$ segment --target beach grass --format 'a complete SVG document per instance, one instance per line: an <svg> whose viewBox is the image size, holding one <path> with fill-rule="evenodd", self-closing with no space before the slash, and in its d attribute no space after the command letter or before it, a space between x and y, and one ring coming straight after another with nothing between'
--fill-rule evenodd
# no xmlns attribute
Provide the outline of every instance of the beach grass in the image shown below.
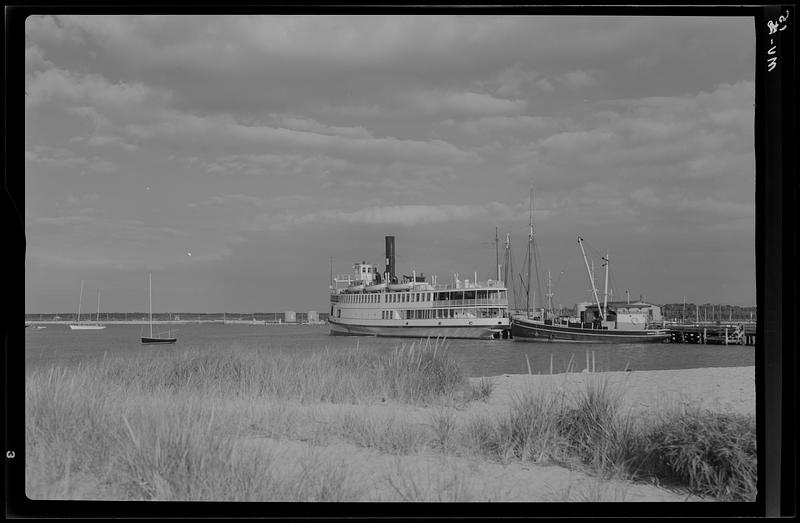
<svg viewBox="0 0 800 523"><path fill-rule="evenodd" d="M637 441L630 446L636 449L629 458L630 464L640 476L644 474L677 484L688 484L693 492L725 501L755 501L757 470L755 417L738 414L710 412L694 408L671 410L661 416L659 421L636 435Z"/></svg>
<svg viewBox="0 0 800 523"><path fill-rule="evenodd" d="M488 377L471 384L441 342L422 342L379 353L357 347L337 352L325 350L301 357L233 348L227 351L189 350L88 360L76 366L44 368L26 374L26 491L32 499L212 500L217 501L332 501L373 499L355 479L346 460L331 463L318 449L339 442L391 456L427 455L477 457L488 462L554 464L590 473L598 478L597 492L579 494L586 499L611 495L600 484L607 479L674 484L696 494L719 500L753 500L755 495L755 416L738 416L688 409L673 409L654 419L638 420L620 409L621 392L600 374L590 377L583 388L530 389L514 396L506 414L460 417L458 412L471 402L486 402L497 385ZM508 493L493 491L489 494L462 471L424 481L399 469L386 472L394 499L463 501L488 496L499 501ZM290 460L265 443L284 445L289 441L308 448ZM578 491L567 488L555 497L573 499ZM413 421L408 411L420 413Z"/></svg>

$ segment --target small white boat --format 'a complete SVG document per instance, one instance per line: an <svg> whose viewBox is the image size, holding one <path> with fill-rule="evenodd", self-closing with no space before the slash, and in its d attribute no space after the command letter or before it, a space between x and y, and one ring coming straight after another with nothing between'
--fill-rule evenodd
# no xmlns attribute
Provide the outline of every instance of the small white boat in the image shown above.
<svg viewBox="0 0 800 523"><path fill-rule="evenodd" d="M80 318L81 306L84 282L82 279L81 284L81 291L79 301L78 315L77 318L76 323L69 324L70 330L101 330L106 328L106 326L99 323L99 306L100 292L98 289L98 304L97 321L94 323L81 323Z"/></svg>

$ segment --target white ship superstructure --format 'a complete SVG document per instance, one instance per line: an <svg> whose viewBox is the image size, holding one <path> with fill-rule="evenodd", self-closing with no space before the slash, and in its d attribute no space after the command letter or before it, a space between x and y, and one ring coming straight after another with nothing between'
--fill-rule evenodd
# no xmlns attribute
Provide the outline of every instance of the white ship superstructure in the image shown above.
<svg viewBox="0 0 800 523"><path fill-rule="evenodd" d="M507 290L503 282L498 280L478 281L453 277L452 283L440 284L435 280L426 283L424 275L412 271L412 276L404 276L399 280L394 274L394 236L386 236L386 270L381 276L377 266L363 262L354 264L353 273L332 277L330 317L331 334L404 337L437 337L491 339L508 337L510 326Z"/></svg>

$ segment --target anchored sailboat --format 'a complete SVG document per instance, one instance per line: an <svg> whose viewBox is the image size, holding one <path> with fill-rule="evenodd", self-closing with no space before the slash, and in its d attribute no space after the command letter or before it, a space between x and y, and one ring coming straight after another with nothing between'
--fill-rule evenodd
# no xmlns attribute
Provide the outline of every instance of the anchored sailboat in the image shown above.
<svg viewBox="0 0 800 523"><path fill-rule="evenodd" d="M106 328L106 326L99 323L99 313L100 307L99 303L100 297L100 292L98 289L98 306L97 319L95 323L81 323L80 321L81 305L83 292L84 282L82 279L81 284L81 289L79 301L79 305L77 318L76 323L69 324L70 329L75 330L101 330Z"/></svg>
<svg viewBox="0 0 800 523"><path fill-rule="evenodd" d="M166 337L153 334L152 311L152 280L151 273L149 273L149 314L150 336L141 336L141 344L174 344L178 338L170 337L169 331Z"/></svg>

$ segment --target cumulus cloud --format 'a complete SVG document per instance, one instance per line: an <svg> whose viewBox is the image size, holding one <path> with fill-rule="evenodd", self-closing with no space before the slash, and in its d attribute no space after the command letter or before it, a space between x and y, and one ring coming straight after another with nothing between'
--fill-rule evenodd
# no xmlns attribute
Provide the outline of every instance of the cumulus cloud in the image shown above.
<svg viewBox="0 0 800 523"><path fill-rule="evenodd" d="M334 135L261 125L245 125L228 115L210 116L201 116L173 111L165 115L160 122L128 125L125 129L132 137L178 146L206 147L212 145L219 148L266 147L275 147L291 150L304 150L319 154L345 157L354 161L377 160L390 161L406 159L422 159L432 162L458 163L475 161L478 156L441 140L424 141L383 137L377 138Z"/></svg>
<svg viewBox="0 0 800 523"><path fill-rule="evenodd" d="M224 195L212 196L211 198L198 202L191 202L187 205L192 208L221 208L225 209L238 208L255 208L262 207L265 203L264 198L240 194L228 194Z"/></svg>
<svg viewBox="0 0 800 523"><path fill-rule="evenodd" d="M513 209L505 204L494 202L488 202L483 204L469 205L398 205L371 207L350 211L326 210L288 217L284 216L282 220L273 220L271 217L265 221L277 228L285 228L290 225L311 224L323 225L342 224L391 225L405 226L449 222L466 222L483 219L507 219L513 215Z"/></svg>
<svg viewBox="0 0 800 523"><path fill-rule="evenodd" d="M39 46L34 45L25 48L25 62L26 72L30 73L36 70L45 69L49 69L53 67L53 63L50 61L45 59L41 49Z"/></svg>
<svg viewBox="0 0 800 523"><path fill-rule="evenodd" d="M553 132L569 125L569 119L539 116L519 115L517 116L491 116L459 122L452 120L445 121L444 125L450 127L455 126L468 133L475 135L481 135L494 136L500 134L523 134L527 137L532 137L534 133Z"/></svg>
<svg viewBox="0 0 800 523"><path fill-rule="evenodd" d="M453 116L478 115L518 114L524 111L527 102L523 100L512 100L495 97L487 94L471 92L419 91L410 95L410 104L425 113Z"/></svg>
<svg viewBox="0 0 800 523"><path fill-rule="evenodd" d="M576 89L593 85L597 82L596 81L592 74L586 71L578 70L574 71L571 71L564 73L558 77L558 81L569 88Z"/></svg>
<svg viewBox="0 0 800 523"><path fill-rule="evenodd" d="M657 173L660 165L682 166L682 174L674 173L680 177L692 177L722 175L727 163L715 158L722 153L753 158L753 113L754 83L749 81L717 86L716 90L689 95L606 101L600 104L608 109L595 112L594 119L584 121L583 128L554 134L538 142L540 150L550 162L560 164L602 166L611 168L649 166L651 172ZM737 169L743 174L753 176L751 161Z"/></svg>
<svg viewBox="0 0 800 523"><path fill-rule="evenodd" d="M78 206L83 205L87 203L92 203L97 201L100 199L100 195L96 193L89 193L75 196L71 191L68 191L66 195L66 201L69 206Z"/></svg>
<svg viewBox="0 0 800 523"><path fill-rule="evenodd" d="M200 160L193 163L211 173L234 175L241 174L274 177L305 174L314 175L320 175L331 170L343 170L350 166L348 161L324 155L313 155L266 153L268 154L245 154L221 156L208 161Z"/></svg>
<svg viewBox="0 0 800 523"><path fill-rule="evenodd" d="M142 106L153 98L165 98L167 93L161 93L139 82L130 83L124 82L111 83L101 75L93 73L83 75L58 68L52 68L42 71L36 71L29 76L27 88L29 95L26 99L26 104L35 105L52 100L59 100L69 104L91 106L95 108L111 107Z"/></svg>
<svg viewBox="0 0 800 523"><path fill-rule="evenodd" d="M60 168L69 167L77 169L85 169L96 172L103 173L114 173L117 169L117 163L96 155L86 156L77 155L68 149L43 146L33 146L32 148L25 151L25 160L28 165L27 169L31 169L35 166L42 166L56 169Z"/></svg>
<svg viewBox="0 0 800 523"><path fill-rule="evenodd" d="M632 192L629 197L636 205L648 212L658 211L670 214L673 218L690 214L697 216L701 220L707 220L710 215L718 216L713 221L738 218L755 219L755 211L754 204L750 202L737 202L716 198L709 196L693 198L675 189L657 189L647 186Z"/></svg>
<svg viewBox="0 0 800 523"><path fill-rule="evenodd" d="M278 126L300 131L305 131L329 135L336 135L354 138L369 138L373 135L362 126L356 126L352 127L344 126L332 126L324 124L309 118L293 115L273 115L269 119Z"/></svg>

